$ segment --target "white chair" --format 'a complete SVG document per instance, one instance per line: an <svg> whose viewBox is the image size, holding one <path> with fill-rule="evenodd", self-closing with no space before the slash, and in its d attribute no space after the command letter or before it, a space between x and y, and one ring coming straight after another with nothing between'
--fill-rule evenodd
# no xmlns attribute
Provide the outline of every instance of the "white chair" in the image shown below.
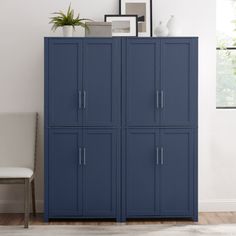
<svg viewBox="0 0 236 236"><path fill-rule="evenodd" d="M34 215L36 214L35 195L35 188L34 177L36 165L37 129L38 129L38 113L0 113L0 184L24 184L24 227L28 228L29 221L30 201L30 185L31 183L32 195L32 208Z"/></svg>

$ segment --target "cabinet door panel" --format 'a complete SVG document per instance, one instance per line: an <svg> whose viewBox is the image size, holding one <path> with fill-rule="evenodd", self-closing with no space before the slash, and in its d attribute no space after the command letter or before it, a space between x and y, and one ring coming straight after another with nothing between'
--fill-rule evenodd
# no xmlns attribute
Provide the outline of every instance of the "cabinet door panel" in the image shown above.
<svg viewBox="0 0 236 236"><path fill-rule="evenodd" d="M160 216L190 216L193 208L193 175L194 171L193 166L193 135L192 130L184 129L169 129L161 131L161 141L164 152L163 153L163 165L160 165Z"/></svg>
<svg viewBox="0 0 236 236"><path fill-rule="evenodd" d="M120 41L116 39L86 39L84 47L84 68L83 77L84 89L86 93L86 97L84 113L84 124L90 126L106 126L117 125L119 120L120 102L120 86L121 74L120 65L121 61L120 52Z"/></svg>
<svg viewBox="0 0 236 236"><path fill-rule="evenodd" d="M126 211L127 217L144 216L154 216L156 211L156 157L157 135L155 130L141 130L136 129L134 130L127 130L127 142L126 165Z"/></svg>
<svg viewBox="0 0 236 236"><path fill-rule="evenodd" d="M116 169L117 147L117 138L116 131L108 130L84 130L84 145L86 149L86 154L84 166L84 200L83 204L84 208L84 215L89 217L98 216L104 216L114 217L116 210Z"/></svg>
<svg viewBox="0 0 236 236"><path fill-rule="evenodd" d="M192 125L195 118L195 111L197 108L196 104L197 98L197 88L196 77L193 73L194 68L193 59L194 59L192 40L174 39L170 40L162 40L161 52L161 83L162 89L164 93L163 99L164 107L161 113L161 121L162 125L178 126Z"/></svg>
<svg viewBox="0 0 236 236"><path fill-rule="evenodd" d="M159 41L155 39L128 39L127 42L126 75L127 97L127 125L143 125L145 126L158 124L159 120L159 115L157 107L157 94L159 79L159 69L158 65L159 59Z"/></svg>
<svg viewBox="0 0 236 236"><path fill-rule="evenodd" d="M49 122L51 126L70 126L75 125L82 124L82 111L79 107L79 91L82 91L82 41L55 40L51 40L49 46L49 90Z"/></svg>
<svg viewBox="0 0 236 236"><path fill-rule="evenodd" d="M49 144L49 209L50 215L55 216L65 216L82 215L82 165L79 165L79 146L81 146L82 133L81 131L65 130L56 129L50 131Z"/></svg>

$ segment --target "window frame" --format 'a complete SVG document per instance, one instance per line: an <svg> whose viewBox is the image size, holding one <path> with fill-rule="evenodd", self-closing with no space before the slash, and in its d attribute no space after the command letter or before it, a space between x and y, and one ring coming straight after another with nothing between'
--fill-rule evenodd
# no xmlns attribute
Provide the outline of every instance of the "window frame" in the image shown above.
<svg viewBox="0 0 236 236"><path fill-rule="evenodd" d="M236 106L216 106L216 109L224 109L222 110L227 109L236 109ZM231 47L233 46L229 47L223 47L225 48L216 47L216 50L236 50L236 47ZM217 94L216 95L217 97Z"/></svg>

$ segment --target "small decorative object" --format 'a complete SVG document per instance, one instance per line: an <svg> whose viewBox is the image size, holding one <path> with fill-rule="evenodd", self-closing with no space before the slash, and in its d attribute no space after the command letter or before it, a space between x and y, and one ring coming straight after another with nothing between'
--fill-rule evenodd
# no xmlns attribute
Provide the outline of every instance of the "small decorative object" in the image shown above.
<svg viewBox="0 0 236 236"><path fill-rule="evenodd" d="M119 0L120 2L120 14L127 14L138 15L138 35L142 37L147 37L152 36L152 0Z"/></svg>
<svg viewBox="0 0 236 236"><path fill-rule="evenodd" d="M105 22L111 22L112 24L112 36L138 36L138 16L136 15L105 15Z"/></svg>
<svg viewBox="0 0 236 236"><path fill-rule="evenodd" d="M167 35L172 36L179 36L181 33L181 31L178 27L175 16L173 15L172 14L167 24L168 30L169 30L169 34Z"/></svg>
<svg viewBox="0 0 236 236"><path fill-rule="evenodd" d="M88 37L111 37L112 35L112 23L110 22L88 22L86 23L88 28L85 29L85 36Z"/></svg>
<svg viewBox="0 0 236 236"><path fill-rule="evenodd" d="M169 31L166 25L163 24L161 20L160 22L156 29L156 35L162 37L168 36L168 33Z"/></svg>
<svg viewBox="0 0 236 236"><path fill-rule="evenodd" d="M51 13L56 16L54 16L49 19L51 19L50 23L53 24L52 29L54 32L57 28L62 27L63 29L63 33L64 37L72 37L73 35L73 31L75 30L75 26L80 26L84 28L87 28L86 22L85 21L89 19L80 19L79 14L76 16L78 17L74 17L74 11L75 10L71 9L71 3L68 8L67 13L63 13L62 11Z"/></svg>

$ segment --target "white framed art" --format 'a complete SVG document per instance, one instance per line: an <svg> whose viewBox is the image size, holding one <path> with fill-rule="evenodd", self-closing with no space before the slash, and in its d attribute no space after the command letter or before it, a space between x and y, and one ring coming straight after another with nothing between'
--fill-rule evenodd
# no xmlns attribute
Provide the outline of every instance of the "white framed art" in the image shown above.
<svg viewBox="0 0 236 236"><path fill-rule="evenodd" d="M120 2L120 14L124 15L128 14L126 15L138 15L138 36L143 37L151 37L152 35L152 0L119 0Z"/></svg>
<svg viewBox="0 0 236 236"><path fill-rule="evenodd" d="M107 22L111 22L112 24L112 36L117 36L121 37L126 36L138 36L138 20L137 22L138 16L136 15L105 15L104 17L104 21Z"/></svg>

